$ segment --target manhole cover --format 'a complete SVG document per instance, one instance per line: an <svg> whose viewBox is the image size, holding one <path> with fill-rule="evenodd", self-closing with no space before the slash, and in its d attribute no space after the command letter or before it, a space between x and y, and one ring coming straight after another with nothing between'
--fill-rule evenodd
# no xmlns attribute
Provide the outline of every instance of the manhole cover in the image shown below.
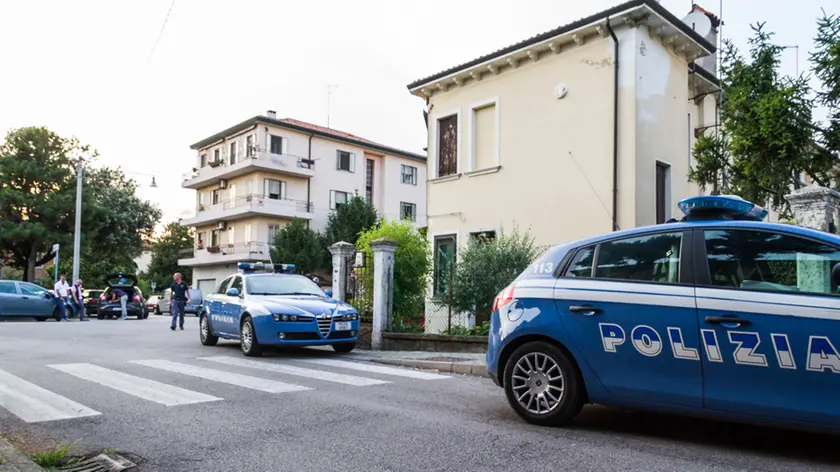
<svg viewBox="0 0 840 472"><path fill-rule="evenodd" d="M113 454L100 454L100 455L74 463L61 469L62 471L73 472L118 472L128 470L136 467L136 464L121 456Z"/></svg>
<svg viewBox="0 0 840 472"><path fill-rule="evenodd" d="M467 358L445 357L432 357L428 358L419 358L416 360L423 360L441 362L458 362L467 361L471 360Z"/></svg>

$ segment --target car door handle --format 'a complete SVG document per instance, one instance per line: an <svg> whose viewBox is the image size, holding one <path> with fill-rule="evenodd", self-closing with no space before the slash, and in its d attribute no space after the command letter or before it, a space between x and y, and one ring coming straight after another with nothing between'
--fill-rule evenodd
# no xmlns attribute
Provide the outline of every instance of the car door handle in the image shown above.
<svg viewBox="0 0 840 472"><path fill-rule="evenodd" d="M706 323L713 324L718 324L728 328L746 327L751 325L753 323L748 320L743 320L733 316L706 316L704 320Z"/></svg>
<svg viewBox="0 0 840 472"><path fill-rule="evenodd" d="M569 311L586 316L592 316L596 314L599 314L603 311L599 308L593 307L588 305L578 306L569 306Z"/></svg>

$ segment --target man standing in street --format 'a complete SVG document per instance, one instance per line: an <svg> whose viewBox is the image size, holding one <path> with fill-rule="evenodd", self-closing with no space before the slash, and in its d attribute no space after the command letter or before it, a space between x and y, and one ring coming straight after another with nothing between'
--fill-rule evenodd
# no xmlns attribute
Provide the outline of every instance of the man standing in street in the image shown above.
<svg viewBox="0 0 840 472"><path fill-rule="evenodd" d="M119 289L114 288L111 293L111 298L113 302L119 299L121 308L121 320L125 321L127 318L127 294L123 291Z"/></svg>
<svg viewBox="0 0 840 472"><path fill-rule="evenodd" d="M69 321L67 314L67 304L70 299L70 287L66 280L66 275L62 274L59 281L55 283L54 289L59 309L60 322L64 322Z"/></svg>
<svg viewBox="0 0 840 472"><path fill-rule="evenodd" d="M179 273L175 273L173 277L174 281L170 288L171 288L170 297L170 303L172 319L171 324L171 330L176 330L176 319L180 322L180 329L184 331L184 316L186 303L190 301L190 296L189 287L186 283L182 281L182 275Z"/></svg>
<svg viewBox="0 0 840 472"><path fill-rule="evenodd" d="M83 299L83 294L82 281L80 278L71 289L72 296L76 311L79 315L79 321L89 321L89 318L87 317Z"/></svg>

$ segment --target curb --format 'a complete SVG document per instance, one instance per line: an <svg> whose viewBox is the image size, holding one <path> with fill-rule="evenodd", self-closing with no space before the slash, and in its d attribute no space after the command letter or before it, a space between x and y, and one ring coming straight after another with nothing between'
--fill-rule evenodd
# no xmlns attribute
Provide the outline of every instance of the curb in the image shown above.
<svg viewBox="0 0 840 472"><path fill-rule="evenodd" d="M439 372L473 376L486 378L490 378L485 366L481 364L452 362L446 362L419 360L393 359L358 357L359 360L383 364L400 366L404 367L429 370L435 370Z"/></svg>
<svg viewBox="0 0 840 472"><path fill-rule="evenodd" d="M30 458L16 450L12 444L4 438L0 437L0 472L43 472L44 469L35 464Z"/></svg>

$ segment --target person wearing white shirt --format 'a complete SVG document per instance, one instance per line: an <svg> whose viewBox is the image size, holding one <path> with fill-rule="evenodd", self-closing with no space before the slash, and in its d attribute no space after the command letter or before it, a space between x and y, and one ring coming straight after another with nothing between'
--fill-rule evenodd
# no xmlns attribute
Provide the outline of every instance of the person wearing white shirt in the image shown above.
<svg viewBox="0 0 840 472"><path fill-rule="evenodd" d="M59 281L55 285L54 289L59 309L60 318L59 321L64 322L69 321L66 311L66 305L71 295L70 290L70 286L66 280L66 275L62 274Z"/></svg>

